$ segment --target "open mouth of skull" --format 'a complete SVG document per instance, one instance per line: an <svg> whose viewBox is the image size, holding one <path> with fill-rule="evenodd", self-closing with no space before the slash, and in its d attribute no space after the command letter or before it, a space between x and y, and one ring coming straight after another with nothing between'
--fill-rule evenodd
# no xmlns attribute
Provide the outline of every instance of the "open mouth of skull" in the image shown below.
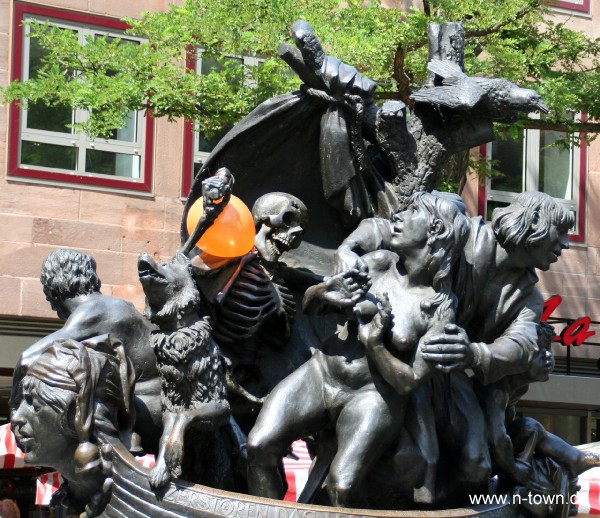
<svg viewBox="0 0 600 518"><path fill-rule="evenodd" d="M272 246L277 249L280 254L289 250L292 249L295 244L296 238L287 234L275 234L272 239Z"/></svg>
<svg viewBox="0 0 600 518"><path fill-rule="evenodd" d="M265 244L267 248L268 254L271 260L275 260L279 258L283 253L289 251L291 248L291 240L285 235L274 234L269 238L265 239Z"/></svg>

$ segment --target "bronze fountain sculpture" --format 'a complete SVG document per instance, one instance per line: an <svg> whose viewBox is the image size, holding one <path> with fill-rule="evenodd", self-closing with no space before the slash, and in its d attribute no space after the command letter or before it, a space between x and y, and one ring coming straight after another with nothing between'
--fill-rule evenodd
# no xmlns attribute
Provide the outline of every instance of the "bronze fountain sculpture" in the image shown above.
<svg viewBox="0 0 600 518"><path fill-rule="evenodd" d="M305 82L300 91L265 101L226 135L209 157L192 188L182 218L182 247L169 262L157 263L142 253L137 266L147 305L145 317L100 293L93 259L74 251L57 251L58 268L45 268L44 286L58 285L67 295L47 295L66 322L63 329L25 350L15 371L11 408L14 433L29 463L57 468L66 481L54 500L90 517L263 516L267 518L341 516L568 516L578 474L600 462L595 454L579 452L532 420L515 419L514 406L532 381L545 381L553 367L551 327L540 323L542 308L535 269L547 270L566 247L573 217L544 193L523 193L508 207L495 210L490 223L468 216L460 196L430 190L450 156L493 139L492 123L546 108L536 93L503 80L467 77L462 67L461 23L430 26L429 83L414 94L410 118L402 102L374 103L375 82L325 52L309 26L300 20L291 27L297 47L281 46L280 55ZM233 191L252 207L256 246L234 257L215 257L199 246L201 237L231 208ZM283 496L282 459L295 439L306 439L314 461L306 487L295 504L277 501ZM563 505L516 505L512 494L563 494ZM503 505L469 508L469 494L507 495ZM151 472L134 461L142 449L159 455ZM188 229L189 214L200 199L203 213ZM69 293L81 277L88 279L86 291Z"/></svg>

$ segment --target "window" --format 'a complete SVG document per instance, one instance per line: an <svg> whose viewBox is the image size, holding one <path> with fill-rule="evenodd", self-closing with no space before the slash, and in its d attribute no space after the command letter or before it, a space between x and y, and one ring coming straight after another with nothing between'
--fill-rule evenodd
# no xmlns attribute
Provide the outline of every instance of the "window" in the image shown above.
<svg viewBox="0 0 600 518"><path fill-rule="evenodd" d="M480 213L490 219L494 208L508 205L519 192L537 190L551 195L566 209L574 213L576 222L570 236L571 242L584 242L585 208L586 145L582 140L581 147L572 146L566 149L550 145L566 135L558 131L537 130L532 129L522 131L518 140L497 140L485 146L486 159L496 161L494 168L502 174L486 180L486 184L480 192Z"/></svg>
<svg viewBox="0 0 600 518"><path fill-rule="evenodd" d="M570 444L575 445L589 442L587 430L587 422L588 416L586 411L569 408L560 409L556 408L545 408L521 407L519 417L529 417L536 420L549 432L558 436Z"/></svg>
<svg viewBox="0 0 600 518"><path fill-rule="evenodd" d="M182 184L182 195L187 196L191 187L193 180L202 167L204 162L216 145L221 139L232 127L223 128L221 132L209 139L205 137L197 131L193 131L193 125L187 122L184 137L184 157L183 172L184 176ZM197 58L190 60L187 67L194 68L197 74L206 74L213 70L218 70L222 69L223 65L213 58L204 57L200 51ZM239 79L240 83L245 82L249 84L248 79L245 77L244 68L248 66L258 66L263 60L259 58L253 57L230 56L229 60L237 65L239 62Z"/></svg>
<svg viewBox="0 0 600 518"><path fill-rule="evenodd" d="M590 0L552 0L551 5L558 8L567 10L571 11L575 11L588 14L590 13Z"/></svg>
<svg viewBox="0 0 600 518"><path fill-rule="evenodd" d="M9 176L34 181L46 181L148 192L152 189L152 153L153 121L141 112L131 112L126 126L114 132L110 139L91 139L67 126L72 123L85 121L89 114L84 110L72 110L67 107L47 107L40 103L33 103L26 109L20 109L16 103L11 108L9 159ZM36 6L16 4L12 79L26 80L35 77L40 66L44 51L37 41L28 37L29 27L23 26L21 22L33 19L46 20L63 29L75 32L82 44L88 36L96 38L105 35L122 38L122 44L139 44L142 40L129 36L123 37L124 23L99 17Z"/></svg>

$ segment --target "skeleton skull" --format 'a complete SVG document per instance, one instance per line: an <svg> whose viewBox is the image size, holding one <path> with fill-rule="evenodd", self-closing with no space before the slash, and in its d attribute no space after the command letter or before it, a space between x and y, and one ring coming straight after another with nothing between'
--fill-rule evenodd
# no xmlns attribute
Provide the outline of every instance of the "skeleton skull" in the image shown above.
<svg viewBox="0 0 600 518"><path fill-rule="evenodd" d="M257 232L255 239L255 246L262 260L269 264L274 264L284 252L298 247L301 242L301 235L308 223L308 212L304 203L294 196L280 192L264 194L255 203L252 210L252 214Z"/></svg>

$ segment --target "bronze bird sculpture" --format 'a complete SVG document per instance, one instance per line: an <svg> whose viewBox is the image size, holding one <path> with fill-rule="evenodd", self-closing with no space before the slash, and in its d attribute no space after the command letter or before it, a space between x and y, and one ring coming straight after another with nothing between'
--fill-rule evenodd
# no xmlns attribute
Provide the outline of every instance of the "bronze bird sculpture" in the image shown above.
<svg viewBox="0 0 600 518"><path fill-rule="evenodd" d="M414 93L411 97L416 103L426 103L443 107L460 112L466 112L476 108L479 115L483 115L491 120L499 122L514 122L518 119L519 113L528 113L536 111L547 113L548 109L537 92L531 89L522 88L505 79L474 77L467 76L456 63L448 60L433 60L428 63L428 70L435 75L434 86L427 86Z"/></svg>

